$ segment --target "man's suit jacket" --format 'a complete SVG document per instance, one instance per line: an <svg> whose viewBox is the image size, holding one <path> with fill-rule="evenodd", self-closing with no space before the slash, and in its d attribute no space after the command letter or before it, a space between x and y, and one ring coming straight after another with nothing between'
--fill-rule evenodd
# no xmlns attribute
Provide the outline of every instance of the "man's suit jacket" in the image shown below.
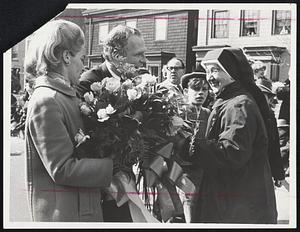
<svg viewBox="0 0 300 232"><path fill-rule="evenodd" d="M97 66L97 67L87 71L82 74L77 87L77 93L81 97L87 92L91 91L90 86L92 83L97 82L101 82L104 78L108 77L112 77L112 75L108 69L106 63L102 63L101 65ZM131 214L130 213L128 203L123 204L121 207L117 207L117 206L114 200L104 200L102 204L104 222L132 222Z"/></svg>
<svg viewBox="0 0 300 232"><path fill-rule="evenodd" d="M96 82L100 82L106 77L112 77L112 75L108 69L106 64L105 62L100 65L92 69L87 71L82 74L76 89L80 96L83 96L85 92L91 91L90 86L92 83Z"/></svg>

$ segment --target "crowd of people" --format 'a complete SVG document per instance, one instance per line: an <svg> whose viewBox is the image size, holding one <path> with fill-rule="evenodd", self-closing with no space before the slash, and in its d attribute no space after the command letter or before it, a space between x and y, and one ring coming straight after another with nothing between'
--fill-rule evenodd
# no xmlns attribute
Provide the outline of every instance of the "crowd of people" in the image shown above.
<svg viewBox="0 0 300 232"><path fill-rule="evenodd" d="M182 59L174 57L168 61L163 70L166 79L157 85L158 90L175 92L178 107L186 107L181 117L188 122L192 129L192 135L185 139L180 152L180 158L192 164L186 172L196 186L196 194L191 195L182 193L181 198L184 210L183 215L175 215L170 222L200 223L218 223L277 224L277 212L274 188L282 186L282 182L289 173L289 82L287 81L275 90L272 86L272 81L265 77L266 66L259 60L251 64L241 49L223 48L207 52L202 61L202 69L186 74L185 65ZM31 41L25 61L25 67L28 77L27 81L26 114L25 130L28 197L31 214L33 221L56 221L133 222L127 203L120 206L100 189L109 185L113 174L113 158L74 158L75 144L74 138L79 128L83 128L83 123L78 106L80 100L90 89L91 83L100 82L105 78L127 79L139 75L147 62L145 55L146 49L142 34L139 30L125 26L118 26L112 29L105 40L103 53L106 62L89 70L84 67L84 51L85 41L83 32L76 24L63 20L56 20L48 23L39 30ZM282 102L278 118L274 113L275 99ZM59 191L40 191L49 189Z"/></svg>

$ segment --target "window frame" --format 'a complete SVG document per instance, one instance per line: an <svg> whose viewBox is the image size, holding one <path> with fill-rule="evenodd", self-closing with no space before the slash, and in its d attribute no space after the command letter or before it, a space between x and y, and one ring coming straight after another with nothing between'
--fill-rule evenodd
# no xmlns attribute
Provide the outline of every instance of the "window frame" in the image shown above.
<svg viewBox="0 0 300 232"><path fill-rule="evenodd" d="M260 15L260 11L258 10L241 10L240 25L240 37L258 37L260 33L259 34L260 27L260 23L259 19ZM257 22L257 24L256 28L257 32L255 35L243 35L244 26L245 20L244 21L245 17L245 12L247 11L257 11L257 18L258 18L256 22ZM255 20L250 20L253 21Z"/></svg>
<svg viewBox="0 0 300 232"><path fill-rule="evenodd" d="M11 57L12 61L18 61L19 59L19 44L14 45L11 49Z"/></svg>
<svg viewBox="0 0 300 232"><path fill-rule="evenodd" d="M156 16L159 17L159 18L156 18L154 17L154 36L155 41L166 41L168 38L168 34L169 18L168 20L169 16L168 14L163 14L165 15ZM164 38L157 38L157 23L158 21L156 20L164 20L166 21L165 26L165 34ZM165 18L164 19L160 19L161 16L161 18ZM168 19L165 19L166 17Z"/></svg>
<svg viewBox="0 0 300 232"><path fill-rule="evenodd" d="M215 18L216 14L217 13L226 12L226 17L229 18L229 10L212 10L212 16L211 33L211 38L214 39L218 39L229 38L229 20L227 19L228 20L224 20L222 21L227 21L226 26L226 36L222 37L216 37L216 32L215 28L216 24L216 19L215 21L216 17Z"/></svg>
<svg viewBox="0 0 300 232"><path fill-rule="evenodd" d="M137 29L137 18L131 18L133 19L128 19L125 21L125 25L133 28ZM135 26L133 27L129 25L126 24L129 22L134 22L135 24Z"/></svg>
<svg viewBox="0 0 300 232"><path fill-rule="evenodd" d="M272 35L290 35L291 33L291 11L289 10L272 10ZM281 11L290 12L290 31L287 33L286 34L276 33L276 20L278 11ZM287 20L289 19L284 19Z"/></svg>
<svg viewBox="0 0 300 232"><path fill-rule="evenodd" d="M102 31L100 30L101 26L106 26L107 28L107 32L105 36L102 37L104 37L108 35L109 31L109 22L100 22L98 26L99 31L98 32L98 44L101 45L102 45L104 41L101 41L100 33Z"/></svg>

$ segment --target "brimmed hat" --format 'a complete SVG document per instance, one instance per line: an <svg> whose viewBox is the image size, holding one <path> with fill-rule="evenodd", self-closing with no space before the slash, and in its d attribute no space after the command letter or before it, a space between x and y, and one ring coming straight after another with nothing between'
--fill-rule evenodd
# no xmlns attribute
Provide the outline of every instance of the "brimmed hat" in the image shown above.
<svg viewBox="0 0 300 232"><path fill-rule="evenodd" d="M188 87L188 83L190 79L194 78L205 79L206 81L206 73L202 72L194 72L186 74L181 77L181 84L182 88L186 88Z"/></svg>
<svg viewBox="0 0 300 232"><path fill-rule="evenodd" d="M289 127L289 125L285 119L277 119L277 127L280 128L285 127Z"/></svg>
<svg viewBox="0 0 300 232"><path fill-rule="evenodd" d="M264 94L265 93L275 96L276 95L272 90L272 82L266 79L263 79L261 78L257 80L256 83L256 84Z"/></svg>

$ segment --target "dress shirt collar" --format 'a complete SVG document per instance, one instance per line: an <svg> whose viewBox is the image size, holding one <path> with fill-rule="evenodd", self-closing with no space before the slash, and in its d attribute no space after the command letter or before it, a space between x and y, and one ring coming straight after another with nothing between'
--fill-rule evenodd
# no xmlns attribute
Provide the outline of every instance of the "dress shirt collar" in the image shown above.
<svg viewBox="0 0 300 232"><path fill-rule="evenodd" d="M121 79L116 73L112 71L112 66L113 64L106 60L105 62L107 67L108 71L111 73L112 77L119 79Z"/></svg>

